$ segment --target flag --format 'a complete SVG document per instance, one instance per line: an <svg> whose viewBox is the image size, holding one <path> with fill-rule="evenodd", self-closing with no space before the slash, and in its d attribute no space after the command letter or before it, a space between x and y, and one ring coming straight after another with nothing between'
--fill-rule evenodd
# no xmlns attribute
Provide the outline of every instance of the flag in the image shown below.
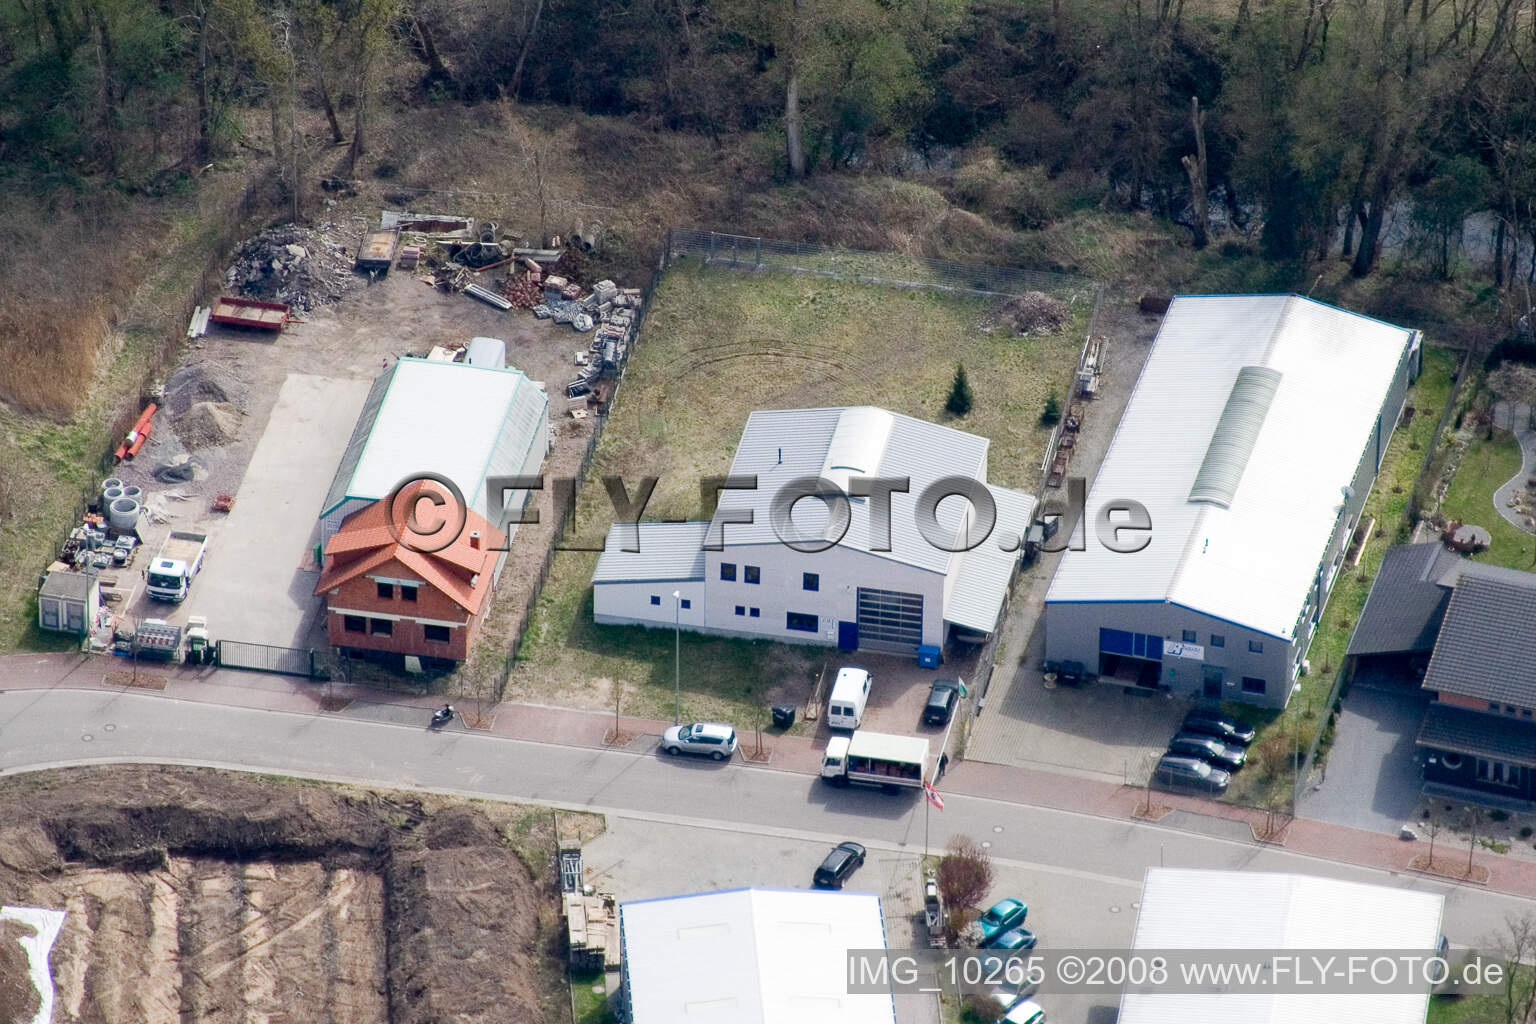
<svg viewBox="0 0 1536 1024"><path fill-rule="evenodd" d="M965 698L969 696L968 689L964 683L963 679L958 679L959 691L961 698Z"/></svg>
<svg viewBox="0 0 1536 1024"><path fill-rule="evenodd" d="M943 799L931 783L925 780L923 784L924 793L929 803L937 809L942 811L944 807Z"/></svg>

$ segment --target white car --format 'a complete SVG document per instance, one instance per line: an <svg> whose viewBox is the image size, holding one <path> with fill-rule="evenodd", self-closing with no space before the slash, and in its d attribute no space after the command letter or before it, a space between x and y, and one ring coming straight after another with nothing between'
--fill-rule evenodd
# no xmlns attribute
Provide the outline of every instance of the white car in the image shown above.
<svg viewBox="0 0 1536 1024"><path fill-rule="evenodd" d="M732 756L737 748L737 739L734 729L729 725L718 723L694 723L686 725L671 726L662 735L661 748L665 753L675 756L685 753L711 757L715 760L724 760Z"/></svg>
<svg viewBox="0 0 1536 1024"><path fill-rule="evenodd" d="M1006 1008L1001 1021L1007 1024L1046 1024L1047 1019L1043 1006L1032 1000L1005 993L995 993L994 998Z"/></svg>

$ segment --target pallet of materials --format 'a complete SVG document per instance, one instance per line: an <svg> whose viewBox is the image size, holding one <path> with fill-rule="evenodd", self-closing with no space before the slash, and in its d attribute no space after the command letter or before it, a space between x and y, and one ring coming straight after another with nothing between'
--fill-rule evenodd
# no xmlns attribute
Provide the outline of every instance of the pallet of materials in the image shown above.
<svg viewBox="0 0 1536 1024"><path fill-rule="evenodd" d="M280 331L289 320L290 307L286 304L238 297L220 297L214 306L210 318L214 323L276 331Z"/></svg>

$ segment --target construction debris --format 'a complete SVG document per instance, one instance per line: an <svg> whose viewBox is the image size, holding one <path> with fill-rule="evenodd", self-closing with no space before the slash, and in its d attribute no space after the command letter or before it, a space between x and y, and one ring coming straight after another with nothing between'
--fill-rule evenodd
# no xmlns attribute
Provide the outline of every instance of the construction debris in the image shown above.
<svg viewBox="0 0 1536 1024"><path fill-rule="evenodd" d="M289 224L270 228L246 242L225 274L224 280L227 291L246 297L279 302L303 313L338 299L356 282L344 247L332 243L320 232Z"/></svg>
<svg viewBox="0 0 1536 1024"><path fill-rule="evenodd" d="M1000 306L999 313L1004 323L1020 336L1043 336L1053 334L1065 327L1070 318L1070 310L1067 303L1040 292L1029 292L1006 299Z"/></svg>
<svg viewBox="0 0 1536 1024"><path fill-rule="evenodd" d="M463 291L468 295L496 308L504 310L510 310L513 304L505 298L487 289L475 284L468 284Z"/></svg>

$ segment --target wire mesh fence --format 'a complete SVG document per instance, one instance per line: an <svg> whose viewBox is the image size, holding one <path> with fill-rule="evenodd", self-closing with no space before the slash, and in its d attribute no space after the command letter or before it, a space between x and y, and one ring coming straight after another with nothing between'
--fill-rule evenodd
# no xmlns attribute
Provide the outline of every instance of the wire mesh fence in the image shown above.
<svg viewBox="0 0 1536 1024"><path fill-rule="evenodd" d="M997 266L968 264L886 252L873 252L682 228L669 231L664 263L680 257L696 257L710 265L811 275L889 287L938 289L991 297L1013 296L1036 290L1061 298L1093 297L1100 287L1090 279L1074 275Z"/></svg>

